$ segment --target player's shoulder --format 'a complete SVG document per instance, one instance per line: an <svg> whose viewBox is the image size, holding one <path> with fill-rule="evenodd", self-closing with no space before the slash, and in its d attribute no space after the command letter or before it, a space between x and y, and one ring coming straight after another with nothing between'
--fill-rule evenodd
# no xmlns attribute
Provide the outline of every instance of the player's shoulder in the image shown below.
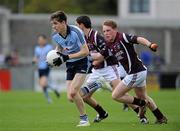
<svg viewBox="0 0 180 131"><path fill-rule="evenodd" d="M48 43L46 45L47 48L52 48L53 47L52 44Z"/></svg>
<svg viewBox="0 0 180 131"><path fill-rule="evenodd" d="M72 30L77 30L75 29L80 30L80 29L78 26L74 25L68 25L68 27Z"/></svg>
<svg viewBox="0 0 180 131"><path fill-rule="evenodd" d="M37 45L33 48L36 50L40 49L40 47L41 46Z"/></svg>
<svg viewBox="0 0 180 131"><path fill-rule="evenodd" d="M117 38L122 41L124 41L128 43L129 43L128 40L130 38L134 37L134 35L123 32L118 32L118 34Z"/></svg>
<svg viewBox="0 0 180 131"><path fill-rule="evenodd" d="M71 32L79 33L83 33L83 31L78 27L74 25L68 25L69 28Z"/></svg>
<svg viewBox="0 0 180 131"><path fill-rule="evenodd" d="M62 41L62 37L57 33L56 32L52 34L52 40L56 42L57 43L61 42Z"/></svg>
<svg viewBox="0 0 180 131"><path fill-rule="evenodd" d="M52 36L53 39L57 37L58 37L58 33L57 32L53 32L51 36Z"/></svg>
<svg viewBox="0 0 180 131"><path fill-rule="evenodd" d="M92 38L92 37L96 39L96 40L104 38L102 34L96 30L92 29L91 28L89 35L90 38Z"/></svg>

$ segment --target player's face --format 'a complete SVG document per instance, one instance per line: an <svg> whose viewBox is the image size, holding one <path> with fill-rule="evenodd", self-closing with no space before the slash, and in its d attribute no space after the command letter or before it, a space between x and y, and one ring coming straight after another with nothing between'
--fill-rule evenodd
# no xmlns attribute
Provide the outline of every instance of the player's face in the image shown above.
<svg viewBox="0 0 180 131"><path fill-rule="evenodd" d="M103 25L103 32L105 40L109 42L113 42L115 38L117 31L110 26Z"/></svg>
<svg viewBox="0 0 180 131"><path fill-rule="evenodd" d="M66 25L65 21L60 22L55 19L54 19L50 22L52 27L52 28L54 31L59 33L64 32Z"/></svg>
<svg viewBox="0 0 180 131"><path fill-rule="evenodd" d="M45 39L42 37L38 37L38 43L40 46L44 46L46 43L47 42L46 39Z"/></svg>
<svg viewBox="0 0 180 131"><path fill-rule="evenodd" d="M83 30L83 28L82 24L80 24L76 22L75 24L82 30Z"/></svg>

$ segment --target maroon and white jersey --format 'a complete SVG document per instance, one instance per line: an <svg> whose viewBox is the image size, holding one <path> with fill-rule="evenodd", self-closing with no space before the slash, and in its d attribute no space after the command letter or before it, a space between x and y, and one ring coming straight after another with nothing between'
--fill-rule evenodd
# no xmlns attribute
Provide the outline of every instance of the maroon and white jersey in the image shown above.
<svg viewBox="0 0 180 131"><path fill-rule="evenodd" d="M86 37L85 36L87 43L90 53L95 53L100 52L101 54L101 51L104 51L106 47L106 43L103 37L104 36L102 36L96 31L92 29L91 29L88 35L88 38ZM109 57L104 61L98 65L94 66L95 69L103 68L107 66L114 65L118 64L118 62L115 56L111 56Z"/></svg>
<svg viewBox="0 0 180 131"><path fill-rule="evenodd" d="M118 32L114 41L115 42L108 42L107 45L106 50L101 54L106 57L114 55L122 65L128 74L133 74L141 71L146 70L146 68L142 63L140 59L138 58L137 53L136 53L134 48L134 44L138 44L137 41L137 36L127 34Z"/></svg>

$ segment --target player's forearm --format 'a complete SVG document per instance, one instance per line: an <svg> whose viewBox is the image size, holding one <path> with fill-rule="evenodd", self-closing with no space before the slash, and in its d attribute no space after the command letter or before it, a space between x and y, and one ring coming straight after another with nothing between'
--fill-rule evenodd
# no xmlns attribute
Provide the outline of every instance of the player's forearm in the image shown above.
<svg viewBox="0 0 180 131"><path fill-rule="evenodd" d="M96 65L94 66L99 65L103 60L104 62L104 57L99 53L91 53L91 56L93 60L93 65Z"/></svg>
<svg viewBox="0 0 180 131"><path fill-rule="evenodd" d="M145 38L141 37L137 37L137 43L144 45L148 47L150 47L151 43L150 41Z"/></svg>
<svg viewBox="0 0 180 131"><path fill-rule="evenodd" d="M137 40L138 43L144 45L148 47L153 51L156 52L156 51L158 47L159 46L155 43L152 43L146 39L142 37L138 37Z"/></svg>
<svg viewBox="0 0 180 131"><path fill-rule="evenodd" d="M34 57L32 61L33 63L37 63L38 60L37 57Z"/></svg>
<svg viewBox="0 0 180 131"><path fill-rule="evenodd" d="M73 54L69 54L69 57L70 59L75 58L79 58L84 57L89 55L89 50L87 46L85 45L84 45L79 52Z"/></svg>

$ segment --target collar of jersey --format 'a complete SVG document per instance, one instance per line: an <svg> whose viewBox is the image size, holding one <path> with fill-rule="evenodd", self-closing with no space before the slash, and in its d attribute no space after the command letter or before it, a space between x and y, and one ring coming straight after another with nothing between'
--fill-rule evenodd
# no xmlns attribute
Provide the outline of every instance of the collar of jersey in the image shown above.
<svg viewBox="0 0 180 131"><path fill-rule="evenodd" d="M70 34L70 28L67 24L67 33L65 37L63 36L59 33L58 33L62 38L67 39L65 38L69 35L67 34Z"/></svg>

